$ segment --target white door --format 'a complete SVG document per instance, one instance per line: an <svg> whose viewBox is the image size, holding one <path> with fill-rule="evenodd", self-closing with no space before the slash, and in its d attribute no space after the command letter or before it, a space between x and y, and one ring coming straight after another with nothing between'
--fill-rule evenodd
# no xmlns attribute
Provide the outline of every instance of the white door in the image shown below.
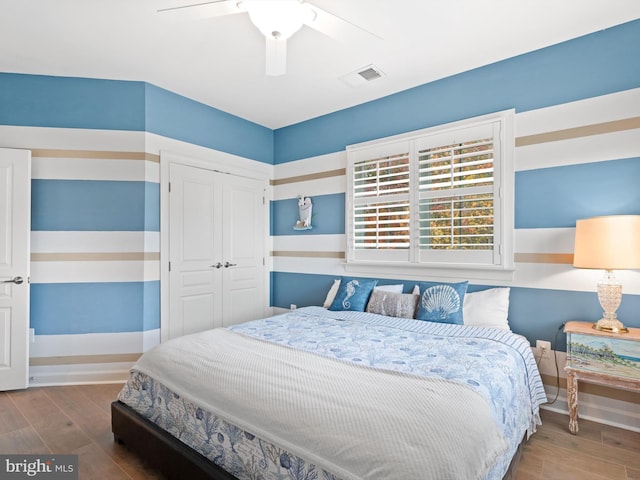
<svg viewBox="0 0 640 480"><path fill-rule="evenodd" d="M168 339L174 337L262 317L265 307L265 267L264 262L265 222L264 189L261 181L176 163L169 165L169 249L170 269Z"/></svg>
<svg viewBox="0 0 640 480"><path fill-rule="evenodd" d="M218 173L204 169L173 163L169 167L170 188L169 203L170 218L169 247L170 269L170 309L169 338L175 337L221 326L222 308L222 265L221 261L222 235L219 227L222 223L221 208L222 196L221 179Z"/></svg>
<svg viewBox="0 0 640 480"><path fill-rule="evenodd" d="M265 238L264 199L263 187L261 181L225 174L223 182L223 266L223 316L222 324L225 326L263 317L264 307L264 245Z"/></svg>
<svg viewBox="0 0 640 480"><path fill-rule="evenodd" d="M31 151L0 148L0 391L26 388L28 384L28 372L29 350L28 338L29 322L29 277L31 186Z"/></svg>

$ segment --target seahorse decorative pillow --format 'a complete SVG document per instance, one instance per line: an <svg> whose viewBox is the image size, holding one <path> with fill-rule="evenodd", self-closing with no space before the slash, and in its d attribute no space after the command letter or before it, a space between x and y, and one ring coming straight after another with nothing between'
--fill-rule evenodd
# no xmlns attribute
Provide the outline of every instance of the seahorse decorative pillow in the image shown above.
<svg viewBox="0 0 640 480"><path fill-rule="evenodd" d="M342 277L338 291L329 309L329 310L336 311L348 310L353 311L364 311L372 291L378 281L374 279Z"/></svg>
<svg viewBox="0 0 640 480"><path fill-rule="evenodd" d="M463 306L464 298L468 285L468 281L457 283L447 283L425 282L419 283L420 299L419 298L416 314L416 319L442 323L463 324Z"/></svg>

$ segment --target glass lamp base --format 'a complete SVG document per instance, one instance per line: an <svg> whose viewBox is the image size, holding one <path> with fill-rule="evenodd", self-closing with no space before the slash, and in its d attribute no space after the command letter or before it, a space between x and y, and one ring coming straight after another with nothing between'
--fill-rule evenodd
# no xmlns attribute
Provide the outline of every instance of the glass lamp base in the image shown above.
<svg viewBox="0 0 640 480"><path fill-rule="evenodd" d="M613 333L628 333L629 331L621 322L617 321L612 325L610 321L606 319L602 319L597 322L593 324L593 329L606 332Z"/></svg>
<svg viewBox="0 0 640 480"><path fill-rule="evenodd" d="M622 299L622 286L616 279L612 270L607 270L604 277L597 286L598 299L604 311L603 317L594 324L593 328L597 330L613 333L627 333L628 329L624 327L623 323L617 319L616 311L620 304Z"/></svg>

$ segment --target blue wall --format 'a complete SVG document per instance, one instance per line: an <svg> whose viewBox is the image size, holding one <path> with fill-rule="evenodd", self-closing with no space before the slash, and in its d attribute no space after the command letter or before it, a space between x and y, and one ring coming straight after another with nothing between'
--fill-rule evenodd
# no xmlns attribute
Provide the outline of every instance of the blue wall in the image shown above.
<svg viewBox="0 0 640 480"><path fill-rule="evenodd" d="M427 84L377 100L276 130L274 163L279 164L344 150L347 145L432 126L514 107L518 113L590 98L640 87L640 20L632 22ZM640 157L607 159L600 162L518 171L515 177L515 228L520 229L574 227L577 219L606 214L640 214ZM527 336L532 343L537 339L554 340L560 326L568 320L598 319L602 311L594 293L513 286L511 291L510 322L513 330ZM286 309L292 303L299 306L320 304L336 275L274 271L272 275L272 305ZM290 225L296 202L286 198L273 205L273 236L292 235ZM619 314L629 326L640 327L640 296L625 294ZM332 223L326 233L344 233L344 217L324 220ZM336 211L344 211L344 197L333 193ZM559 335L558 348L564 350L564 335ZM322 204L325 196L314 196L314 203ZM405 290L410 289L415 281L405 281ZM485 288L489 285L473 285L470 289ZM315 229L305 235L318 235Z"/></svg>
<svg viewBox="0 0 640 480"><path fill-rule="evenodd" d="M273 132L269 129L146 83L82 78L0 73L0 125L142 132L149 132L269 164L273 164ZM32 232L160 232L160 195L158 183L149 181L42 178L34 178L32 182ZM33 283L31 287L31 326L40 335L135 332L160 328L160 289L158 280L146 281L103 282Z"/></svg>
<svg viewBox="0 0 640 480"><path fill-rule="evenodd" d="M146 83L0 73L0 125L119 130L150 132L274 165L344 150L346 145L514 107L520 112L640 87L640 20L456 75L380 99L274 131ZM516 175L516 228L543 228L574 225L577 218L602 213L640 213L639 158L628 158L578 167L560 167L522 172ZM39 179L33 181L32 230L37 231L159 231L159 192L157 183ZM32 285L32 326L50 334L137 331L159 327L159 289L156 281L106 284L48 284ZM515 287L512 291L511 311L515 330L530 337L553 339L559 325L570 317L599 310L594 294ZM334 276L275 272L271 276L272 306L319 304ZM305 234L344 234L344 193L314 197L314 230ZM296 217L294 202L277 200L271 204L271 235L294 235L290 228ZM632 326L640 326L639 297L626 295L620 314L627 313ZM604 195L602 181L625 195ZM137 313L132 316L125 314L123 308Z"/></svg>
<svg viewBox="0 0 640 480"><path fill-rule="evenodd" d="M370 102L276 130L274 163L278 164L342 150L348 145L512 108L521 112L638 87L640 78L640 20L629 23L439 80Z"/></svg>

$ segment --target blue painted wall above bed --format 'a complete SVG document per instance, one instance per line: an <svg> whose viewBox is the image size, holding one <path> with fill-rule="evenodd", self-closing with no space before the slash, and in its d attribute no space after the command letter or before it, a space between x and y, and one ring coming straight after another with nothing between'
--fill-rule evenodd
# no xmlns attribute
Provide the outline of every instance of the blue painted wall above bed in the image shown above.
<svg viewBox="0 0 640 480"><path fill-rule="evenodd" d="M514 208L516 267L513 281L501 283L512 288L510 313L513 328L534 343L536 339L555 340L560 325L569 320L596 321L602 313L595 292L597 280L571 266L573 230L577 219L598 215L640 214L640 130L637 125L640 113L640 22L631 22L446 78L386 97L276 130L274 164L281 165L296 161L309 166L309 174L316 174L325 158L337 158L348 145L510 108L516 108L515 204ZM335 229L321 236L310 230L298 243L286 230L272 230L274 252L284 251L275 257L272 278L272 305L280 308L316 304L322 301L333 279L345 273L340 255L347 248L343 230ZM628 326L640 327L640 277L630 271L619 313ZM317 196L340 196L338 180L325 186L318 179ZM273 211L274 224L278 224L281 208ZM296 248L302 251L299 255L281 259ZM470 288L487 287L486 282L475 281ZM564 335L559 335L559 350L564 349ZM285 182L284 191L293 192L295 188ZM279 199L276 206L289 202L293 199ZM326 250L337 259L330 264ZM280 175L289 181L284 167Z"/></svg>
<svg viewBox="0 0 640 480"><path fill-rule="evenodd" d="M640 82L640 19L625 24L429 83L376 100L276 130L274 140L274 163L278 164L343 150L348 145L512 108L522 112L638 87Z"/></svg>

